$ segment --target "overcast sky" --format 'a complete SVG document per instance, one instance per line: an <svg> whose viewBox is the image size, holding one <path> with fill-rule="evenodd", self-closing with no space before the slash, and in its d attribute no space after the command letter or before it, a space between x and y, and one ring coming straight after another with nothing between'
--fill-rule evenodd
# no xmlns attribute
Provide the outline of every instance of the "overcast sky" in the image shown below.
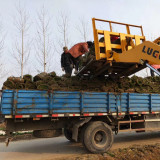
<svg viewBox="0 0 160 160"><path fill-rule="evenodd" d="M53 46L58 48L54 48L52 52L54 59L51 65L50 71L55 71L59 74L62 74L59 61L60 61L60 56L62 49L58 47L58 42L60 38L60 35L57 28L57 21L60 17L60 12L63 12L67 14L69 18L69 28L68 32L69 42L68 47L71 47L73 44L84 41L76 29L79 23L79 18L84 18L89 24L89 29L88 40L93 40L93 37L91 20L93 17L98 18L115 21L138 25L142 25L144 30L144 34L148 40L152 40L160 36L160 23L159 19L160 11L160 0L19 0L0 0L0 18L4 28L5 34L6 32L5 45L3 55L3 61L8 74L7 76L20 76L20 71L15 61L11 55L12 47L14 43L15 37L17 36L17 32L14 25L14 18L16 18L16 11L15 6L20 2L21 5L25 7L30 16L31 26L29 32L29 38L34 40L36 35L36 25L37 13L42 7L44 5L48 12L50 18L51 32L51 38L53 42ZM25 69L25 73L36 74L37 68L40 68L36 62L34 48L32 48L30 59ZM141 74L146 74L145 72Z"/></svg>

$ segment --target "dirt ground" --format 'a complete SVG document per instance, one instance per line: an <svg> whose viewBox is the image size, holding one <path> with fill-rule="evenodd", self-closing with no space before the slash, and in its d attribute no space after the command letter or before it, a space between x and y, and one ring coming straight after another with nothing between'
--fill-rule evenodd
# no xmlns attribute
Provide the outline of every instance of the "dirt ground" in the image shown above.
<svg viewBox="0 0 160 160"><path fill-rule="evenodd" d="M141 146L137 145L127 148L125 148L121 149L121 148L114 150L108 152L102 155L98 154L96 155L92 154L88 154L71 158L69 159L74 160L107 160L160 160L160 144L156 144L154 145L145 145Z"/></svg>
<svg viewBox="0 0 160 160"><path fill-rule="evenodd" d="M156 133L143 133L139 135L134 133L125 137L125 134L120 134L119 137L115 137L115 141L112 147L107 153L103 154L91 154L86 151L83 149L85 151L79 151L78 154L73 151L72 155L67 155L67 154L63 156L59 156L59 155L53 158L48 157L48 158L43 160L55 160L53 159L60 160L109 160L160 160L160 139L159 137L160 133L158 132ZM18 142L29 140L33 142L32 140L36 139L39 140L37 138L33 137L32 133L26 133L24 134L16 134L14 137L13 141ZM0 138L0 142L3 143L7 137L5 135L1 135ZM5 124L1 124L0 127L1 129L5 128ZM83 146L81 144L76 144L77 148L80 145L82 149ZM0 156L1 158L1 153Z"/></svg>
<svg viewBox="0 0 160 160"><path fill-rule="evenodd" d="M32 136L32 134L17 135L14 140L16 142L11 142L10 146L8 147L14 147L12 148L8 148L8 150L7 151L4 147L1 152L1 147L3 148L1 145L0 150L0 157L2 157L6 155L11 157L12 160L15 155L15 154L23 157L26 153L26 158L28 156L37 160L43 159L44 160L100 160L160 160L160 137L159 139L160 132L155 132L157 133L147 133L135 134L135 133L128 135L128 133L122 134L115 136L115 141L111 149L107 153L103 154L91 154L85 150L81 144L74 143L70 143L63 137L54 138L48 139L37 139ZM4 136L0 136L0 141L3 143L6 137ZM41 153L42 153L41 158L37 156ZM9 160L7 159L2 159L5 160Z"/></svg>

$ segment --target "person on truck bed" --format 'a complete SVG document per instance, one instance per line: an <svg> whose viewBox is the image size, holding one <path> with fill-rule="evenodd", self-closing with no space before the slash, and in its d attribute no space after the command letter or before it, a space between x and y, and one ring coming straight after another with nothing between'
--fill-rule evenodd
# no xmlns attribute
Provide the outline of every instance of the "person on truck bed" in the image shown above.
<svg viewBox="0 0 160 160"><path fill-rule="evenodd" d="M120 39L118 36L112 35L110 37L111 44L121 44ZM114 51L118 53L121 53L123 51L121 49L117 49L113 48L112 51ZM100 47L100 53L105 53L105 47ZM99 42L104 42L104 37L101 37L99 40Z"/></svg>
<svg viewBox="0 0 160 160"><path fill-rule="evenodd" d="M63 51L64 51L61 56L61 65L62 71L65 71L65 75L68 77L70 77L72 73L73 65L73 60L72 55L68 52L68 48L67 47L63 47Z"/></svg>
<svg viewBox="0 0 160 160"><path fill-rule="evenodd" d="M156 69L160 72L160 65L152 65L152 67ZM154 41L152 41L158 45L160 45L160 40L159 42L160 37L158 38ZM154 77L155 75L154 71L150 69L151 76Z"/></svg>
<svg viewBox="0 0 160 160"><path fill-rule="evenodd" d="M152 67L156 69L160 72L160 65L152 65ZM155 75L154 71L150 69L151 76L154 77Z"/></svg>
<svg viewBox="0 0 160 160"><path fill-rule="evenodd" d="M89 47L90 49L93 45L93 42L89 41L85 42L84 42L76 44L69 50L69 52L72 56L73 63L75 67L75 71L74 74L77 74L79 68L79 64L81 56L86 53L89 52Z"/></svg>

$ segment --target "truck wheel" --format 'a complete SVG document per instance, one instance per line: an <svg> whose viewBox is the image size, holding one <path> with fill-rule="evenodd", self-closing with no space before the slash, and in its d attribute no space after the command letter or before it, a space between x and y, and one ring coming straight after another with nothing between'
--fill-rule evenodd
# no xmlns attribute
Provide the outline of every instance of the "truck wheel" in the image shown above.
<svg viewBox="0 0 160 160"><path fill-rule="evenodd" d="M61 135L62 135L62 130L60 129L58 130L34 130L33 132L33 136L39 138L46 138L57 137Z"/></svg>
<svg viewBox="0 0 160 160"><path fill-rule="evenodd" d="M88 150L93 153L103 153L110 149L112 145L113 141L113 134L112 130L106 123L99 121L94 121L96 122L91 122L87 127L84 132L83 139L83 143L87 150Z"/></svg>

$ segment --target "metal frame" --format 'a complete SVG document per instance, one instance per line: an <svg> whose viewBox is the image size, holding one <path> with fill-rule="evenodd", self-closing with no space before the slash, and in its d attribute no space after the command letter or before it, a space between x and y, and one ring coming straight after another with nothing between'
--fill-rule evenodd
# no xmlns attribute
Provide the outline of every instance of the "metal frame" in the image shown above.
<svg viewBox="0 0 160 160"><path fill-rule="evenodd" d="M127 120L119 121L118 122L118 132L126 132L130 131L128 132L137 131L151 131L160 130L160 128L156 127L158 128L153 127L147 128L144 126L144 128L134 128L133 130L132 125L134 123L140 123L151 122L155 123L153 122L159 122L160 124L160 119L144 119L146 118L139 120L132 120L130 116L128 122ZM129 129L120 129L121 124L129 124Z"/></svg>
<svg viewBox="0 0 160 160"><path fill-rule="evenodd" d="M160 72L153 67L147 63L146 62L146 66L152 70L153 71L160 76Z"/></svg>
<svg viewBox="0 0 160 160"><path fill-rule="evenodd" d="M124 23L117 22L105 20L100 19L92 18L93 30L94 37L95 47L96 60L101 60L99 59L107 58L108 61L113 60L113 58L110 58L109 53L113 48L116 49L122 49L122 52L131 49L140 44L141 44L141 39L143 43L145 41L145 37L143 33L143 29L142 26L133 25ZM112 28L112 24L114 24L125 25L126 27L127 34L115 32L113 32ZM110 29L110 31L104 30L98 30L96 27L96 21L106 22L109 23ZM134 27L142 29L141 30L141 35L131 35L130 32L130 27ZM116 36L120 37L121 44L112 44L110 40L111 36ZM103 35L104 37L104 42L99 42L98 35ZM130 46L127 46L126 39L126 37L129 37L131 39ZM105 53L100 53L100 47L105 47ZM133 39L135 40L135 44L134 45Z"/></svg>
<svg viewBox="0 0 160 160"><path fill-rule="evenodd" d="M99 76L107 77L116 78L120 77L129 76L147 67L146 64L142 64L140 61L142 60L146 62L146 60L149 65L160 65L160 48L157 44L160 42L160 38L156 39L154 42L146 41L145 42L145 37L143 33L143 29L142 26L133 25L129 24L111 21L93 18L92 20L94 37L95 53L95 59L90 63L89 61L87 65L86 65L79 71L77 75L82 77L85 76L91 78ZM112 28L112 24L116 24L126 26L126 34L124 33L113 32ZM97 21L101 21L109 24L110 29L108 30L100 30L96 28L96 23ZM142 34L138 35L131 35L130 32L130 27L133 27L140 28ZM111 42L111 36L116 36L120 39L116 42ZM99 37L97 36L101 35L105 38L100 43Z"/></svg>
<svg viewBox="0 0 160 160"><path fill-rule="evenodd" d="M159 45L160 45L160 37L159 37L153 41L155 43Z"/></svg>

